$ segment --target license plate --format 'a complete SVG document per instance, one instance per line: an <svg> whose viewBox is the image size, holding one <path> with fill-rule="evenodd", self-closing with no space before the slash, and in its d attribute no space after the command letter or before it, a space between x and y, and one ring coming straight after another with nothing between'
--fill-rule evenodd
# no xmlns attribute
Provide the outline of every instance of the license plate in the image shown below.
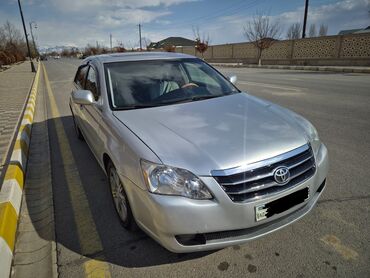
<svg viewBox="0 0 370 278"><path fill-rule="evenodd" d="M305 188L288 195L281 198L265 204L261 205L255 207L255 212L256 220L257 222L283 212L303 202L308 199L309 195L309 187Z"/></svg>

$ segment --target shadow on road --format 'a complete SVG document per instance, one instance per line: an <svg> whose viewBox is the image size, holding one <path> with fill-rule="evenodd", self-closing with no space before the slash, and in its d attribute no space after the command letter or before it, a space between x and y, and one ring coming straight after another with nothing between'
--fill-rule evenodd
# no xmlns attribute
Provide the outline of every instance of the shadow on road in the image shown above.
<svg viewBox="0 0 370 278"><path fill-rule="evenodd" d="M48 121L48 127L51 157L52 181L55 219L56 239L57 244L83 256L80 257L81 263L85 260L84 256L99 260L103 258L108 263L126 267L143 267L160 265L189 260L209 255L212 252L205 252L185 254L177 254L169 252L141 231L129 232L122 227L114 208L107 179L105 175L85 142L78 140L74 130L72 116L61 118L71 151L76 165L65 165L62 158L61 147L66 147L58 141L54 119ZM76 212L71 199L71 183L68 187L66 172L71 171L71 167L76 167L81 178L82 190L87 199L88 207L91 213L103 250L90 254L82 254L81 242L77 228L90 223L82 217L76 217ZM27 204L33 224L40 219L32 219L32 200L28 200ZM52 240L44 235L40 234L46 240ZM35 123L34 130L41 123ZM83 227L90 230L95 227ZM80 222L76 226L76 221Z"/></svg>

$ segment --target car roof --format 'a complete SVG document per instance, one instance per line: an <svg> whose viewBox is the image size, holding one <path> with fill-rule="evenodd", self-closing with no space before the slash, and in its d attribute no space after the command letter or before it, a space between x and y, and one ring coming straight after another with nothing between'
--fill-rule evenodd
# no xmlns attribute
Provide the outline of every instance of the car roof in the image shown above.
<svg viewBox="0 0 370 278"><path fill-rule="evenodd" d="M181 53L165 52L131 52L127 53L118 53L106 54L91 56L85 59L84 62L95 60L101 63L119 62L132 61L158 60L169 59L193 59L197 57Z"/></svg>

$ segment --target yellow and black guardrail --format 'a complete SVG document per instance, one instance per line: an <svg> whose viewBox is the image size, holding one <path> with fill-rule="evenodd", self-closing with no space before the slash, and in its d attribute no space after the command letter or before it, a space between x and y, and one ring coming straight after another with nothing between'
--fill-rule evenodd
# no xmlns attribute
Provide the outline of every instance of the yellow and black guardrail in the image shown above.
<svg viewBox="0 0 370 278"><path fill-rule="evenodd" d="M21 121L18 131L16 134L16 139L4 177L0 193L0 278L8 278L10 274L16 237L16 234L24 184L25 178L31 133L33 121L40 75L40 62L38 67L30 93Z"/></svg>

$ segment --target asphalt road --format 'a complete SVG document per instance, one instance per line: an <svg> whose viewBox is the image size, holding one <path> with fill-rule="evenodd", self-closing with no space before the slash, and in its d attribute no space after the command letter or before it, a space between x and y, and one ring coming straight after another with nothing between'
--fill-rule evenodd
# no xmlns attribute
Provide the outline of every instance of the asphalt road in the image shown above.
<svg viewBox="0 0 370 278"><path fill-rule="evenodd" d="M370 277L370 192L369 187L370 173L370 80L368 75L258 69L219 68L225 74L234 73L238 75L238 87L254 95L277 103L293 110L308 118L317 128L323 141L329 149L331 166L326 189L317 206L312 212L301 220L281 230L243 245L212 252L185 254L172 254L141 232L131 233L123 229L114 210L106 178L86 144L76 138L68 105L71 83L79 61L67 59L45 61L44 63L50 82L53 101L47 103L50 118L48 122L51 150L58 263L60 277L83 277L94 267L98 267L113 277L298 277Z"/></svg>

